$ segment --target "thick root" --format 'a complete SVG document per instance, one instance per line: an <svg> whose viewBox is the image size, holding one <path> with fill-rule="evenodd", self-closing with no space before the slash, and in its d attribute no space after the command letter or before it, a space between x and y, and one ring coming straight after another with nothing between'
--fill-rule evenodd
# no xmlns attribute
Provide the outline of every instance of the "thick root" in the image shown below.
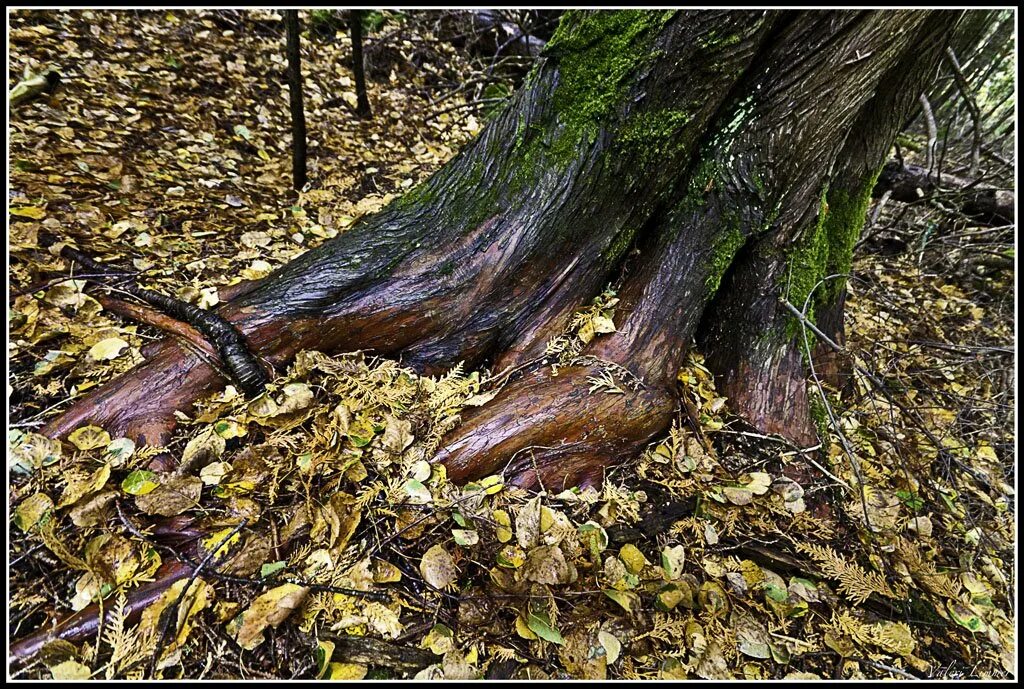
<svg viewBox="0 0 1024 689"><path fill-rule="evenodd" d="M174 415L175 410L188 408L197 397L214 388L222 379L216 371L197 356L187 352L175 343L167 341L154 357L127 374L103 385L72 405L65 413L53 419L41 429L42 433L51 437L63 437L78 427L91 424L105 428L114 437L125 436L141 444L163 446L168 442L176 422Z"/></svg>
<svg viewBox="0 0 1024 689"><path fill-rule="evenodd" d="M634 389L626 382L616 378L617 390L597 384L604 372L601 366L574 366L560 369L554 376L549 369L535 370L508 385L496 400L466 413L463 423L449 435L433 460L444 465L451 480L459 483L499 473L509 482L523 487L557 492L572 486L600 486L606 467L636 454L670 423L675 406L673 395L666 388L640 387Z"/></svg>

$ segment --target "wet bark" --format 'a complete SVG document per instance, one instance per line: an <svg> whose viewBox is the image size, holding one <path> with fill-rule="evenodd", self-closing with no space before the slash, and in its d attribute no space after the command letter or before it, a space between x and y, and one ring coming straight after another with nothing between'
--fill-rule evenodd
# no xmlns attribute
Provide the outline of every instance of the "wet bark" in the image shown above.
<svg viewBox="0 0 1024 689"><path fill-rule="evenodd" d="M667 426L675 408L674 377L696 332L734 409L759 428L811 445L814 440L797 329L779 297L801 304L842 253L828 237L826 187L866 189L862 173L885 147L900 104L884 83L941 36L927 28L937 21L929 12L702 12L569 13L522 90L474 143L419 188L341 236L305 254L259 283L247 286L218 310L265 361L281 368L302 348L332 352L361 349L396 357L426 373L439 372L459 362L521 371L493 403L469 412L438 453L457 481L500 471L526 486L599 483L604 467L634 454ZM143 442L163 444L173 425L173 413L224 384L216 370L173 342L164 342L144 365L84 398L44 430L56 436L89 422ZM619 281L618 332L595 341L582 359L554 374L540 367L548 339L564 330L573 312L619 275L621 260L631 246L638 251ZM606 370L619 380L618 391L589 390ZM885 129L866 150L858 138L873 127Z"/></svg>
<svg viewBox="0 0 1024 689"><path fill-rule="evenodd" d="M607 466L629 459L666 429L676 409L675 377L690 342L696 337L733 408L760 430L781 433L803 445L815 442L797 325L779 299L814 304L817 283L844 260L856 236L836 238L842 226L857 234L874 176L893 140L900 111L922 91L898 86L923 52L942 51L944 18L930 12L700 12L569 13L522 90L468 148L417 189L337 238L307 253L258 283L242 286L218 310L266 361L281 368L304 348L333 352L361 349L396 357L424 372L438 372L459 362L519 371L495 400L467 411L462 424L446 436L435 458L456 482L498 472L522 486L551 490L599 483ZM88 422L143 442L163 444L173 426L174 413L225 383L212 367L174 342L165 340L143 365L80 400L43 430L58 437ZM618 286L617 332L595 339L576 361L553 372L544 360L545 346L611 280ZM834 300L817 303L841 324L842 290ZM614 389L593 382L610 373Z"/></svg>
<svg viewBox="0 0 1024 689"><path fill-rule="evenodd" d="M933 79L943 55L943 49L964 18L960 12L938 12L931 14L922 25L914 41L920 49L905 54L893 68L884 75L874 96L862 109L851 129L830 180L826 198L828 209L823 228L830 247L822 278L827 278L811 296L816 326L835 343L845 347L844 317L847 277L851 270L853 248L861 233L870 203L870 197L878 194L880 171L903 124L918 104L917 94L921 93ZM813 356L818 375L834 388L847 393L851 387L851 365L845 357L824 343L816 343Z"/></svg>
<svg viewBox="0 0 1024 689"><path fill-rule="evenodd" d="M805 447L818 443L811 418L799 326L781 302L784 298L800 307L828 268L830 251L838 241L827 237L825 196L829 179L854 123L887 74L899 62L927 17L927 12L902 13L897 27L886 13L838 13L826 30L820 21L806 19L793 24L778 54L765 59L765 72L776 75L776 86L768 85L765 99L776 99L754 126L745 128L751 170L765 170L764 205L778 209L769 226L743 249L706 316L700 335L709 368L720 377L720 388L735 409L761 432L778 433ZM756 144L786 130L785 147L776 150ZM779 70L794 48L801 45L798 65Z"/></svg>
<svg viewBox="0 0 1024 689"><path fill-rule="evenodd" d="M674 192L708 121L750 59L758 36L763 37L770 19L763 13L624 13L631 23L594 22L592 14L570 17L564 39L532 73L528 85L471 146L418 189L346 233L295 260L217 311L243 332L251 348L277 367L285 364L302 348L332 351L363 349L396 356L424 371L439 371L461 361L476 366L490 355L508 351L507 362L540 352L549 336L560 331L573 310L601 289L635 235ZM145 442L162 444L173 425L173 410L188 410L195 398L224 384L216 372L196 356L168 341L141 367L84 398L46 428L50 435L62 435L88 422ZM633 66L598 73L614 87L594 94L588 71L601 56L587 54L631 28L622 50L636 56ZM676 108L687 115L653 132L644 123ZM709 38L726 27L745 39L728 45ZM659 147L658 164L643 164L650 145ZM669 53L674 60L652 59Z"/></svg>

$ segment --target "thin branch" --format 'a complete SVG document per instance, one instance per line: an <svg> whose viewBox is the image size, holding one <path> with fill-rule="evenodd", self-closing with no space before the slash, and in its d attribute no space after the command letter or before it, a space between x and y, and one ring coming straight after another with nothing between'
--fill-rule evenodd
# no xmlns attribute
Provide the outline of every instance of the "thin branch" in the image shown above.
<svg viewBox="0 0 1024 689"><path fill-rule="evenodd" d="M182 589L174 603L161 613L163 620L161 634L150 664L149 672L150 676L155 678L155 674L158 662L165 643L172 619L176 617L178 609L186 593L201 572L227 542L237 534L248 522L248 518L243 518L215 547L211 549L198 566L194 568L185 585Z"/></svg>
<svg viewBox="0 0 1024 689"><path fill-rule="evenodd" d="M981 134L982 116L977 102L961 69L960 64L952 47L947 47L946 54L953 71L955 81L971 117L973 132L971 163L968 176L973 177L977 175L980 165Z"/></svg>
<svg viewBox="0 0 1024 689"><path fill-rule="evenodd" d="M930 178L935 162L935 154L938 137L938 132L934 114L930 102L925 93L922 93L919 97L926 123L928 134L928 138L926 146L926 166L928 175Z"/></svg>

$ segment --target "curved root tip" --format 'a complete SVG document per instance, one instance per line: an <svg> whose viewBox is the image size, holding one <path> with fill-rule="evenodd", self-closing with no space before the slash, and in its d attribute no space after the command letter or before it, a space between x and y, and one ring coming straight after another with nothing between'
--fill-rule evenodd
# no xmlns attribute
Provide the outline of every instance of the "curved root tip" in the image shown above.
<svg viewBox="0 0 1024 689"><path fill-rule="evenodd" d="M509 482L531 490L561 491L574 485L600 487L605 469L617 459L627 459L668 426L675 406L672 393L665 388L617 389L614 394L594 390L594 379L604 371L599 366L564 367L555 378L545 370L535 371L508 385L499 397L489 404L468 411L462 424L446 437L444 444L431 461L445 465L450 480L458 483L497 473L503 474Z"/></svg>

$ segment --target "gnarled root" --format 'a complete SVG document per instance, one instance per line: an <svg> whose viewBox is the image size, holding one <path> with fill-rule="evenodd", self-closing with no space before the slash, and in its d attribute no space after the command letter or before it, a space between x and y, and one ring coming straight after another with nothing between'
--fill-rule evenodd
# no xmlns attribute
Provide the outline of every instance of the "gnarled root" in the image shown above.
<svg viewBox="0 0 1024 689"><path fill-rule="evenodd" d="M542 489L556 492L571 486L600 486L605 468L635 454L669 425L675 405L671 391L661 387L631 387L631 381L616 380L618 391L596 384L604 370L601 364L564 367L555 375L548 369L535 370L508 385L496 400L465 413L463 423L448 435L433 461L443 463L452 482L462 482L497 473L503 474L508 481L528 489Z"/></svg>

